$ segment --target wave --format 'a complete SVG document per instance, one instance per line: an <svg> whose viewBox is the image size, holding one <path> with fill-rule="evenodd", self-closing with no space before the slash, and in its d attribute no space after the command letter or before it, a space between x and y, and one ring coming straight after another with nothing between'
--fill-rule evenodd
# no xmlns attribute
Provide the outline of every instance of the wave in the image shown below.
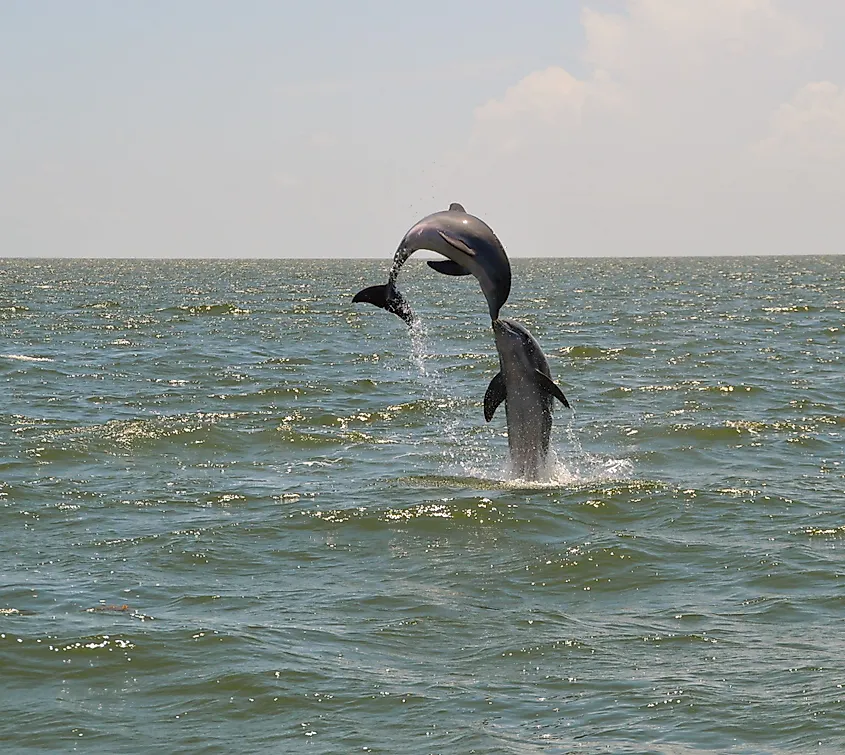
<svg viewBox="0 0 845 755"><path fill-rule="evenodd" d="M550 352L550 355L557 355L564 356L574 359L583 359L604 361L618 359L626 356L637 357L648 357L652 355L649 349L633 347L605 347L582 345L563 347L554 352Z"/></svg>
<svg viewBox="0 0 845 755"><path fill-rule="evenodd" d="M63 453L83 454L101 451L111 454L120 454L163 441L174 442L184 445L188 442L195 445L215 440L213 433L215 426L223 421L240 417L243 413L228 412L224 413L198 412L185 415L118 420L114 420L101 424L49 430L39 439L41 443L54 445L39 449L38 457L43 461L54 460Z"/></svg>
<svg viewBox="0 0 845 755"><path fill-rule="evenodd" d="M41 357L19 354L5 354L0 356L2 358L14 361L35 362L54 362L56 359L45 357Z"/></svg>
<svg viewBox="0 0 845 755"><path fill-rule="evenodd" d="M160 309L156 312L173 315L208 316L241 315L246 315L251 314L251 310L241 308L236 305L228 303L217 303L213 304L201 304L174 306Z"/></svg>
<svg viewBox="0 0 845 755"><path fill-rule="evenodd" d="M651 393L657 393L671 391L690 391L710 393L728 394L732 393L757 394L764 390L755 386L742 384L736 385L724 383L712 385L708 385L698 380L684 380L676 383L654 384L633 387L621 386L605 391L605 395L613 397L621 397L636 391Z"/></svg>

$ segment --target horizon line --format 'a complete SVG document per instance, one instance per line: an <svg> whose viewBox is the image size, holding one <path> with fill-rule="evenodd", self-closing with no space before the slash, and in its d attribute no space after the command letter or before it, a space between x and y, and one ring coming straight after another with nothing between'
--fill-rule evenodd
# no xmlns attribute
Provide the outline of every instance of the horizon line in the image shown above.
<svg viewBox="0 0 845 755"><path fill-rule="evenodd" d="M193 261L201 262L224 261L232 262L239 261L367 261L390 260L393 256L327 256L323 257L259 256L234 257L222 256L156 256L152 255L120 256L52 256L0 255L0 260L65 261ZM845 256L844 252L769 252L733 253L650 254L567 255L541 256L509 256L510 261L613 259L721 258L795 257L828 257ZM416 258L410 258L408 262L424 261L427 257L421 256Z"/></svg>

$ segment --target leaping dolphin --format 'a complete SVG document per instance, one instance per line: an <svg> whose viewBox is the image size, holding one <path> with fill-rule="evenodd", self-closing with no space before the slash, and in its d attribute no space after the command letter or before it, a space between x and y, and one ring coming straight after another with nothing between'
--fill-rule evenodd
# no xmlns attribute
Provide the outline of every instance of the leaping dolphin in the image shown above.
<svg viewBox="0 0 845 755"><path fill-rule="evenodd" d="M540 345L524 325L509 319L496 319L492 322L501 370L491 381L484 397L484 419L489 422L500 404L504 401L508 431L508 440L513 472L519 478L533 480L548 476L548 452L552 421L553 401L556 397L566 408L571 408L561 389L551 380L549 365Z"/></svg>
<svg viewBox="0 0 845 755"><path fill-rule="evenodd" d="M368 302L396 314L411 325L415 320L415 315L395 284L400 270L410 256L417 250L430 250L441 254L449 259L428 261L428 265L439 272L449 275L465 275L472 274L476 277L487 300L491 320L497 320L501 308L508 298L511 285L511 267L503 246L490 227L478 218L466 212L460 204L452 203L448 210L429 215L414 225L405 235L397 248L387 284L365 288L354 296L353 302Z"/></svg>

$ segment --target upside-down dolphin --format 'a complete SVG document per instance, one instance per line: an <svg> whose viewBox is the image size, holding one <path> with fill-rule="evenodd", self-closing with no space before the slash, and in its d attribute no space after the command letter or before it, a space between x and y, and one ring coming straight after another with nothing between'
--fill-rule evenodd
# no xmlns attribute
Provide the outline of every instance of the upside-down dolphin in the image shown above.
<svg viewBox="0 0 845 755"><path fill-rule="evenodd" d="M478 218L466 212L460 204L454 203L446 210L432 214L419 221L404 236L395 253L387 284L365 288L354 296L353 302L368 302L396 314L411 325L415 320L415 315L395 284L400 270L410 256L417 250L433 251L446 256L448 260L430 260L428 265L439 272L449 275L475 275L487 300L491 320L497 320L501 308L508 298L511 285L511 267L503 246L490 227Z"/></svg>
<svg viewBox="0 0 845 755"><path fill-rule="evenodd" d="M552 422L553 402L555 398L570 408L568 401L561 390L551 379L549 365L540 345L524 325L513 320L501 318L492 322L501 369L490 383L484 397L484 419L489 422L500 404L504 401L508 431L508 441L513 473L521 479L536 480L548 475L548 451Z"/></svg>

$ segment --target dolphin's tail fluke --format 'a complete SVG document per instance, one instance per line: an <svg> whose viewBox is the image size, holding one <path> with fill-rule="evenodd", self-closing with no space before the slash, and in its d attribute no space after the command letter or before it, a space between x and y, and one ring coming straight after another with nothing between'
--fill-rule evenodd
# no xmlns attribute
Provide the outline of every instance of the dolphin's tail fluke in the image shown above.
<svg viewBox="0 0 845 755"><path fill-rule="evenodd" d="M416 316L398 289L390 284L372 286L361 290L352 299L353 303L362 302L369 303L395 314L405 321L410 326L416 322Z"/></svg>

